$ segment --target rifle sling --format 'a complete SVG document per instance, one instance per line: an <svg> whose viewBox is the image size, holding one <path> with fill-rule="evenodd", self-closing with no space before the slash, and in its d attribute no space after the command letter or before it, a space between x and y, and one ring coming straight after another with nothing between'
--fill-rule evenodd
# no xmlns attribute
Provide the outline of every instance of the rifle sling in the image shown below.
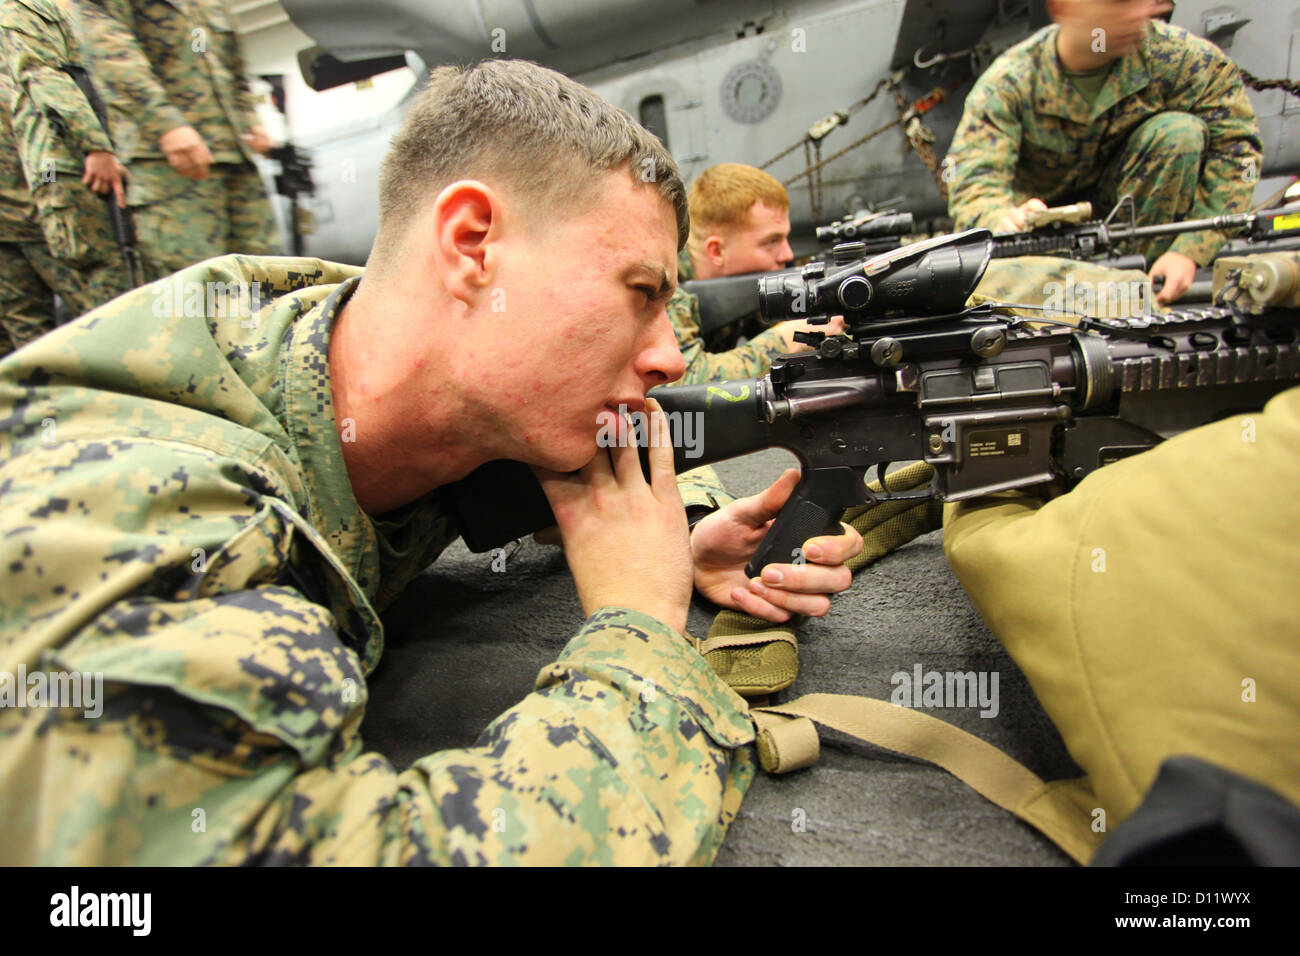
<svg viewBox="0 0 1300 956"><path fill-rule="evenodd" d="M777 774L809 766L817 761L819 746L814 721L868 743L942 767L995 804L1034 826L1080 863L1087 863L1100 845L1100 836L1089 826L1089 812L1097 803L1087 778L1047 783L1008 755L979 738L920 711L869 698L820 693L806 695L786 704L750 709L758 731L759 758L764 769Z"/></svg>

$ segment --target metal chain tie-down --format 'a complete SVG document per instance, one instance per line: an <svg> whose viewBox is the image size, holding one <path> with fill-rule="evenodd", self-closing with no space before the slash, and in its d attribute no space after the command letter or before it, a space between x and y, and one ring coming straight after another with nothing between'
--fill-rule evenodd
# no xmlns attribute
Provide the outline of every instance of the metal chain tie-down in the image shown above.
<svg viewBox="0 0 1300 956"><path fill-rule="evenodd" d="M1266 91L1274 89L1281 89L1294 96L1300 98L1300 81L1285 79L1273 79L1265 80L1257 77L1245 70L1239 68L1244 83L1257 91Z"/></svg>
<svg viewBox="0 0 1300 956"><path fill-rule="evenodd" d="M939 87L910 105L897 87L901 80L901 72L879 81L871 93L845 110L834 112L812 126L804 137L763 164L758 168L767 169L803 145L805 157L805 170L782 182L786 187L805 177L809 179L810 201L813 218L820 219L822 212L822 170L832 162L895 126L904 126L906 140L930 171L943 198L947 199L947 189L942 177L938 161L931 146L934 136L922 123L921 116L946 98L952 91ZM850 116L869 105L886 86L892 90L899 113L898 117L825 158L821 154L821 142L835 127L846 124Z"/></svg>

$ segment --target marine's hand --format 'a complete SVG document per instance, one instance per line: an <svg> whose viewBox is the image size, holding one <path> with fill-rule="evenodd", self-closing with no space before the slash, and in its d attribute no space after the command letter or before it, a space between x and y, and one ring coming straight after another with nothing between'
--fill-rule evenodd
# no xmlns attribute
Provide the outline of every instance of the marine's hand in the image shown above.
<svg viewBox="0 0 1300 956"><path fill-rule="evenodd" d="M1042 200L1037 198L1031 198L1021 205L1007 209L992 230L995 234L999 234L1025 231L1029 228L1027 214L1031 210L1045 211L1048 207Z"/></svg>
<svg viewBox="0 0 1300 956"><path fill-rule="evenodd" d="M675 479L670 433L658 404L651 399L646 404L658 441L649 450L651 482L645 482L636 446L630 440L608 450L599 449L594 459L574 476L537 469L538 478L555 514L568 564L575 580L584 611L588 615L603 606L622 606L647 613L680 633L684 631L691 592L692 572L687 520ZM619 436L626 434L626 421L619 423Z"/></svg>
<svg viewBox="0 0 1300 956"><path fill-rule="evenodd" d="M127 172L126 168L113 153L105 151L93 151L86 154L82 182L97 193L104 194L111 192L115 195L119 207L126 208L124 182Z"/></svg>
<svg viewBox="0 0 1300 956"><path fill-rule="evenodd" d="M825 325L814 325L804 320L794 320L783 322L777 326L780 330L786 352L792 353L810 350L811 346L797 341L793 338L794 332L822 332L829 336L843 333L845 329L845 324L843 316L833 316Z"/></svg>
<svg viewBox="0 0 1300 956"><path fill-rule="evenodd" d="M1168 305L1178 300L1187 290L1194 280L1197 266L1194 260L1178 252L1167 251L1154 262L1148 276L1153 280L1159 275L1165 277L1163 286L1156 296L1156 302L1160 305Z"/></svg>
<svg viewBox="0 0 1300 956"><path fill-rule="evenodd" d="M264 127L260 125L254 125L247 130L242 137L254 151L262 155L267 155L274 144Z"/></svg>
<svg viewBox="0 0 1300 956"><path fill-rule="evenodd" d="M168 131L159 138L159 144L168 162L178 173L191 179L202 180L207 178L213 157L201 135L190 126L180 126Z"/></svg>
<svg viewBox="0 0 1300 956"><path fill-rule="evenodd" d="M822 616L829 610L829 594L848 589L852 575L843 562L862 551L863 539L853 528L843 524L846 534L815 537L804 544L802 564L771 564L763 569L762 580L747 578L744 567L798 482L799 470L790 468L765 492L735 501L699 522L691 532L691 550L694 558L696 589L715 603L775 622L787 621L792 614Z"/></svg>

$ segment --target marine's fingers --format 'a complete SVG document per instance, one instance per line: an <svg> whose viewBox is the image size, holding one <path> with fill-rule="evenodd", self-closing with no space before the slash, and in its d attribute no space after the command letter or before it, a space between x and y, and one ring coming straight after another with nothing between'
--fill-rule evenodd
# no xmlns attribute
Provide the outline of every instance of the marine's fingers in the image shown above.
<svg viewBox="0 0 1300 956"><path fill-rule="evenodd" d="M765 566L762 570L760 579L751 579L751 590L761 594L764 589L771 590L777 589L791 593L828 595L846 590L852 584L852 575L848 568L840 564L833 567L804 563L800 564L773 564Z"/></svg>
<svg viewBox="0 0 1300 956"><path fill-rule="evenodd" d="M774 607L779 608L793 614L799 614L816 617L824 616L830 608L830 597L824 593L807 593L787 591L781 588L770 587L755 578L750 583L749 588L751 595Z"/></svg>
<svg viewBox="0 0 1300 956"><path fill-rule="evenodd" d="M841 527L845 532L840 535L824 535L810 539L803 544L803 555L808 561L823 565L839 565L859 554L865 545L860 533L850 525L841 522Z"/></svg>
<svg viewBox="0 0 1300 956"><path fill-rule="evenodd" d="M776 623L783 623L789 620L791 616L789 612L771 603L751 591L737 587L731 593L731 598L740 610L756 617Z"/></svg>
<svg viewBox="0 0 1300 956"><path fill-rule="evenodd" d="M653 399L647 399L647 406L651 416L650 424L652 439L649 454L651 485L655 495L660 500L680 502L680 492L677 486L674 463L674 452L671 433L667 418L658 402Z"/></svg>

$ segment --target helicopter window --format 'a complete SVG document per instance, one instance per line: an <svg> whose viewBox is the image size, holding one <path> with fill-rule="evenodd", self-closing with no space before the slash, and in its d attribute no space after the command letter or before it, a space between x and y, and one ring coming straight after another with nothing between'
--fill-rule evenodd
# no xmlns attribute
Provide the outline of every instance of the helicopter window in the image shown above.
<svg viewBox="0 0 1300 956"><path fill-rule="evenodd" d="M668 136L664 96L656 94L642 98L639 107L639 120L642 126L656 136L667 149L668 147Z"/></svg>

